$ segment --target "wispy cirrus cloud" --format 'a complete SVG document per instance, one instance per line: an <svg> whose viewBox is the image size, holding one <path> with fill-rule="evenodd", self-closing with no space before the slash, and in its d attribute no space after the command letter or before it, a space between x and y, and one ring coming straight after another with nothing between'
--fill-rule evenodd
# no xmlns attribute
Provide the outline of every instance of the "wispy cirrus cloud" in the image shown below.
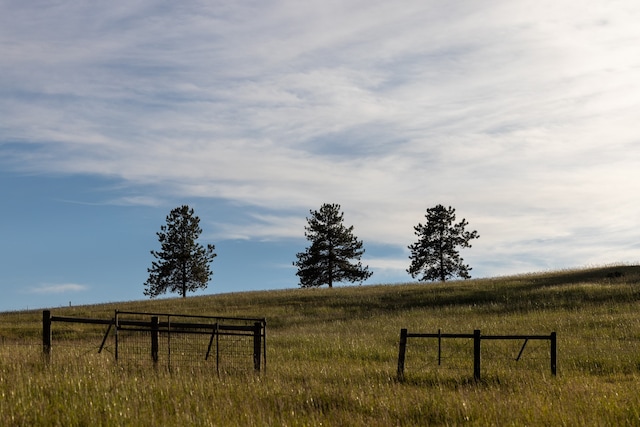
<svg viewBox="0 0 640 427"><path fill-rule="evenodd" d="M64 283L60 284L42 284L29 288L28 292L32 294L56 294L73 293L84 292L89 290L89 286L81 284L69 283Z"/></svg>
<svg viewBox="0 0 640 427"><path fill-rule="evenodd" d="M156 206L167 198L184 196L226 200L252 209L253 225L229 217L217 222L221 235L248 238L287 238L301 233L299 215L326 202L340 203L365 240L402 247L412 242L412 226L423 219L424 209L438 203L451 204L481 232L480 249L490 258L498 255L518 263L519 253L553 261L561 251L568 261L590 259L603 249L584 230L620 241L639 237L632 224L640 211L633 198L640 162L637 127L640 89L637 83L640 7L633 1L593 1L585 8L579 2L497 1L479 2L308 2L272 1L253 3L170 4L162 6L146 1L114 5L62 2L44 8L26 3L9 7L0 19L3 75L0 79L0 138L13 144L0 146L9 168L114 177L140 189L111 201L117 204ZM581 250L560 243L565 237Z"/></svg>

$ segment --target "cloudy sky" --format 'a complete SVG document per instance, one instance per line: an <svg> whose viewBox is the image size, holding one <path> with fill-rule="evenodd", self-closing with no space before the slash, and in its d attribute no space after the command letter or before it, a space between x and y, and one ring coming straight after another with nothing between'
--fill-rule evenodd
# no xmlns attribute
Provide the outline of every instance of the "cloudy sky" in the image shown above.
<svg viewBox="0 0 640 427"><path fill-rule="evenodd" d="M208 1L0 1L0 311L141 299L153 248L159 249L156 233L172 208L187 203L201 219L202 243L215 243L214 277L205 293L297 287L294 254L305 249L304 228L309 211L325 203L339 203L366 250L363 260L375 274L366 283L408 282L408 245L414 242L413 226L424 221L425 210L437 204L451 205L482 237L461 253L475 278L640 260L640 3L635 0L551 1L532 0L438 1L314 0Z"/></svg>

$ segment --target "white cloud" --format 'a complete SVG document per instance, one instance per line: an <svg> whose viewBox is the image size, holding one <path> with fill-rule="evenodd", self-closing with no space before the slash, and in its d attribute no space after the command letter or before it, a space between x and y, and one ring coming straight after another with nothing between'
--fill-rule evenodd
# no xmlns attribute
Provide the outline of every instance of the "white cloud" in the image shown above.
<svg viewBox="0 0 640 427"><path fill-rule="evenodd" d="M124 206L148 206L155 207L163 205L163 201L157 197L153 196L124 196L117 199L108 200L105 204Z"/></svg>
<svg viewBox="0 0 640 427"><path fill-rule="evenodd" d="M596 236L612 236L617 245L640 237L632 226L640 211L633 199L640 163L637 128L640 87L637 82L640 6L634 1L555 2L522 0L475 2L306 2L274 1L249 4L168 5L163 8L146 1L108 6L62 2L45 9L24 5L9 8L0 20L2 55L0 140L12 142L11 167L29 170L96 174L118 178L158 193L123 197L116 202L150 205L174 195L225 199L272 214L258 217L254 225L239 224L236 218L221 219L219 226L230 237L270 239L302 235L303 218L293 219L291 212L307 212L325 202L340 203L361 239L405 247L413 241L412 227L423 218L425 209L439 203L453 205L480 233L484 253L509 258L520 252L552 261L561 250L568 263L597 257L604 248L596 239L581 248L570 248L588 228ZM547 247L558 239L567 239L565 247Z"/></svg>
<svg viewBox="0 0 640 427"><path fill-rule="evenodd" d="M90 288L86 285L70 283L65 283L63 284L43 284L33 287L29 289L29 293L36 294L56 294L69 293L84 292Z"/></svg>

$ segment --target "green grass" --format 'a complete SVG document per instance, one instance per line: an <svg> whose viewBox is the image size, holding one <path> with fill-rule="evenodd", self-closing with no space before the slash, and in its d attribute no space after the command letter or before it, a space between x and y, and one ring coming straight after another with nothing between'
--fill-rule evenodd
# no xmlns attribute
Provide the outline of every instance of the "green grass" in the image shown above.
<svg viewBox="0 0 640 427"><path fill-rule="evenodd" d="M96 355L104 328L70 325L74 346L53 346L54 362L47 366L41 355L41 311L0 313L0 425L149 425L287 425L291 426L322 425L377 426L408 425L640 425L640 266L615 266L436 284L409 284L254 292L52 309L53 315L110 318L116 310L267 318L267 372L261 375L221 375L199 371L163 372L114 364L110 355ZM413 332L469 333L480 328L483 334L558 334L558 377L550 376L547 342L529 342L519 363L514 360L520 350L522 342L483 342L482 381L472 381L471 341L443 340L443 364L438 368L434 339L409 339L404 383L396 380L398 341L401 327Z"/></svg>

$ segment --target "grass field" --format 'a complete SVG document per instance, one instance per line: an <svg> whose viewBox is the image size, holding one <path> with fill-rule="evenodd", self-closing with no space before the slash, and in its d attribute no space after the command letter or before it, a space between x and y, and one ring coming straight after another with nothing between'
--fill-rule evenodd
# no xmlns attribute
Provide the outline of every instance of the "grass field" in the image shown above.
<svg viewBox="0 0 640 427"><path fill-rule="evenodd" d="M110 355L96 354L101 339L89 330L74 326L74 346L53 347L54 363L44 364L41 345L41 311L0 313L0 426L44 425L65 426L124 425L158 426L162 425L313 426L326 425L365 426L424 425L640 425L640 266L614 266L597 268L435 284L409 284L254 292L52 309L55 315L110 318L116 310L267 318L267 373L219 376L199 369L169 373L151 367L134 369L114 362ZM472 341L443 340L442 365L437 364L437 341L426 339L409 339L404 382L396 380L399 333L402 327L414 332L470 333L479 328L483 334L545 334L555 331L558 337L558 376L550 375L548 342L528 342L520 361L515 361L523 342L483 342L482 381L473 381Z"/></svg>

